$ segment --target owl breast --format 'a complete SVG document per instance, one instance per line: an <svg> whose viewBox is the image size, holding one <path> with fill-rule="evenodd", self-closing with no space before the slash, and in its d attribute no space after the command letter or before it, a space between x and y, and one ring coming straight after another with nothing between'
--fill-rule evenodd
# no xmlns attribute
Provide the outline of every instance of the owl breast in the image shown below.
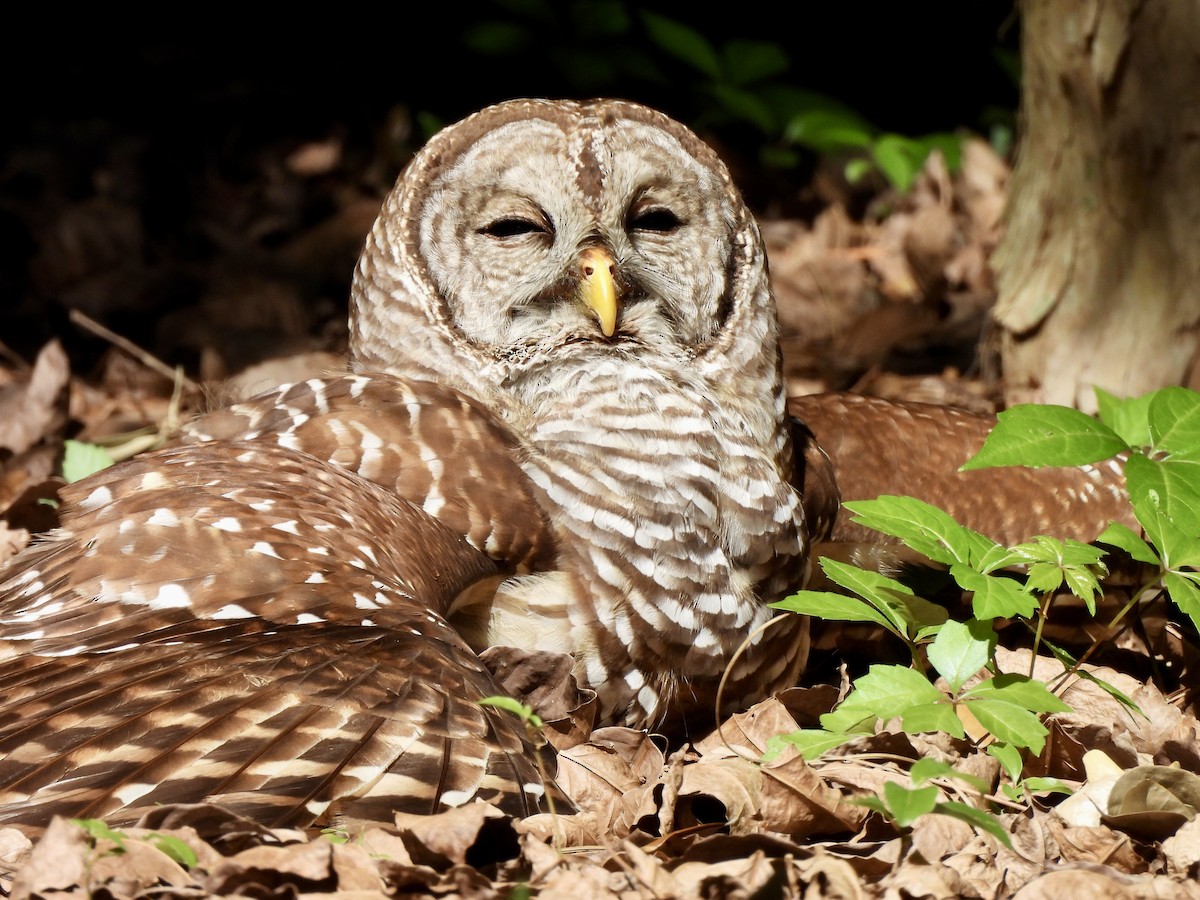
<svg viewBox="0 0 1200 900"><path fill-rule="evenodd" d="M803 514L794 489L783 479L770 442L729 417L717 400L720 390L681 368L672 371L599 346L520 380L512 392L522 403L515 415L532 450L521 465L543 498L562 547L557 575L541 580L523 579L510 587L524 612L559 624L559 628L528 630L542 649L557 641L577 658L577 676L598 692L605 715L635 725L660 724L711 698L711 690L744 639L772 615L765 604L802 579L805 557ZM747 650L747 662L760 673L775 667L779 680L791 677L794 652L766 661L760 635ZM563 395L578 398L574 404L562 404Z"/></svg>

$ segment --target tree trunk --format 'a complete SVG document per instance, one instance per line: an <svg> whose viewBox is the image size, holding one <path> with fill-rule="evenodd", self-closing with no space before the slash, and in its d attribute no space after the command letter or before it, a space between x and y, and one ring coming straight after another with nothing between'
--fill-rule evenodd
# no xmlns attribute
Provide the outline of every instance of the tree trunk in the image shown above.
<svg viewBox="0 0 1200 900"><path fill-rule="evenodd" d="M1022 136L1011 185L1006 235L993 257L1000 292L994 315L1001 328L1001 356L1009 402L1052 402L1095 410L1093 384L1124 397L1167 385L1193 383L1200 324L1200 0L1022 0Z"/></svg>

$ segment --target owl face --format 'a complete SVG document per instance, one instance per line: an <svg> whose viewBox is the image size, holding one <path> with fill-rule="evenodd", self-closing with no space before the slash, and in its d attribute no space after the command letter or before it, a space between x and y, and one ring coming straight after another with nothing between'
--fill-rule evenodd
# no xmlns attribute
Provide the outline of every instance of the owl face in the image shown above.
<svg viewBox="0 0 1200 900"><path fill-rule="evenodd" d="M430 277L461 333L499 357L528 351L580 347L636 354L642 350L690 352L712 340L721 328L730 306L730 254L737 221L732 201L711 158L701 161L677 138L660 127L617 116L545 116L514 121L486 132L445 165L429 186L419 217L419 249Z"/></svg>

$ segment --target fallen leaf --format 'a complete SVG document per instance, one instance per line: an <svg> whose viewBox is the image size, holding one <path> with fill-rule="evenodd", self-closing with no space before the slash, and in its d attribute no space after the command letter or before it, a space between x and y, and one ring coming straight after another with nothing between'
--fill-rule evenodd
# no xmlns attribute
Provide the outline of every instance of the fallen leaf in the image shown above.
<svg viewBox="0 0 1200 900"><path fill-rule="evenodd" d="M27 381L16 383L0 389L0 448L14 455L23 454L65 423L65 392L70 376L68 359L60 343L56 340L48 343L40 351Z"/></svg>
<svg viewBox="0 0 1200 900"><path fill-rule="evenodd" d="M13 883L12 900L27 900L27 898L68 891L77 886L86 886L88 862L92 847L87 835L81 828L60 817L54 817L41 838L33 848L27 864L17 873Z"/></svg>
<svg viewBox="0 0 1200 900"><path fill-rule="evenodd" d="M1200 778L1193 773L1177 768L1162 766L1141 766L1123 773L1113 785L1108 799L1107 812L1102 818L1104 824L1149 840L1161 840L1175 833L1183 823L1195 817L1200 811Z"/></svg>
<svg viewBox="0 0 1200 900"><path fill-rule="evenodd" d="M519 842L511 818L492 805L478 801L460 807L431 815L395 813L396 827L414 863L440 870L447 868L452 864L472 863L481 866L484 862L512 859L519 855Z"/></svg>

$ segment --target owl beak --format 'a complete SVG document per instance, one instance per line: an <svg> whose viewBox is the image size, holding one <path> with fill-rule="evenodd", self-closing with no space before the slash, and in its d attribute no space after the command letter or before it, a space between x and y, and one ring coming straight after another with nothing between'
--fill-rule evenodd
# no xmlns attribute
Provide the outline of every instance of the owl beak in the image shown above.
<svg viewBox="0 0 1200 900"><path fill-rule="evenodd" d="M579 260L582 276L580 287L580 297L596 317L605 336L610 338L615 332L618 309L618 303L614 279L615 263L611 254L602 248L593 247L585 250L581 253Z"/></svg>

